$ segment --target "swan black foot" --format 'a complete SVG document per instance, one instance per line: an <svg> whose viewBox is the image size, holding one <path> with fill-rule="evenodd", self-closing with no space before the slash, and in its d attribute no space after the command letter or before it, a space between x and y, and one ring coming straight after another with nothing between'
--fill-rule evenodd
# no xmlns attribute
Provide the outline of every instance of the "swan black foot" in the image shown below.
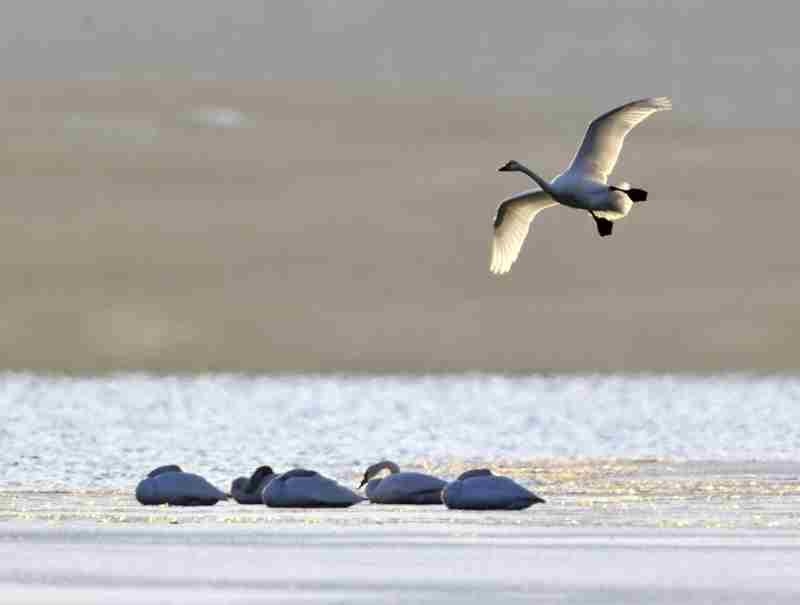
<svg viewBox="0 0 800 605"><path fill-rule="evenodd" d="M596 223L599 235L602 237L610 236L612 234L613 226L613 222L606 219L600 218L592 214L593 217Z"/></svg>

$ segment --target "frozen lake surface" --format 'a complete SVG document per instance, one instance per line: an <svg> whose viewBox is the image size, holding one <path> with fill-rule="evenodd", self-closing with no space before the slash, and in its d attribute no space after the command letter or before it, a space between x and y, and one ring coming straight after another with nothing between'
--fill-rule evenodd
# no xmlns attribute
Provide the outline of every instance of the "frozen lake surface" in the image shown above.
<svg viewBox="0 0 800 605"><path fill-rule="evenodd" d="M796 603L800 595L800 577L796 572L800 548L796 534L777 532L725 532L705 530L550 530L510 528L463 532L447 528L351 528L346 534L323 527L308 527L291 530L234 527L62 528L0 524L0 593L8 603L239 603L296 602L489 603L526 602L616 604L623 603Z"/></svg>

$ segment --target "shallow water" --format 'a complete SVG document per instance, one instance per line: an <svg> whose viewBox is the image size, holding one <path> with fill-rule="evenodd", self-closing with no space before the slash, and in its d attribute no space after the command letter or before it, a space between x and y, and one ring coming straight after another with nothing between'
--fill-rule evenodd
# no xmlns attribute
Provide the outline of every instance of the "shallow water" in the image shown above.
<svg viewBox="0 0 800 605"><path fill-rule="evenodd" d="M734 461L800 460L800 379L792 377L710 376L547 376L513 377L474 375L405 377L301 376L248 377L228 375L185 377L120 376L105 378L57 378L11 373L0 377L0 464L4 468L0 488L127 488L152 467L175 462L222 483L265 462L277 469L303 465L342 477L356 475L365 465L384 457L418 467L461 467L474 463L515 466L524 461L572 458L645 458Z"/></svg>

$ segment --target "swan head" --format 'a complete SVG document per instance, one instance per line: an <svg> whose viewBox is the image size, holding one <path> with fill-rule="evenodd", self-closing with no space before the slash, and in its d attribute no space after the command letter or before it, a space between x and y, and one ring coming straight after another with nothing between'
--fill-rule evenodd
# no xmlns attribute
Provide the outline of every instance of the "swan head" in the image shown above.
<svg viewBox="0 0 800 605"><path fill-rule="evenodd" d="M524 171L523 168L524 168L520 163L515 160L511 160L502 166L497 170L500 172L505 172Z"/></svg>
<svg viewBox="0 0 800 605"><path fill-rule="evenodd" d="M359 489L365 485L374 477L384 470L388 470L390 474L401 472L399 466L395 463L389 460L384 460L368 467L365 472L362 480L359 486Z"/></svg>
<svg viewBox="0 0 800 605"><path fill-rule="evenodd" d="M261 484L265 478L275 475L275 474L271 466L265 465L259 467L254 471L249 479L249 489L250 493L254 492Z"/></svg>

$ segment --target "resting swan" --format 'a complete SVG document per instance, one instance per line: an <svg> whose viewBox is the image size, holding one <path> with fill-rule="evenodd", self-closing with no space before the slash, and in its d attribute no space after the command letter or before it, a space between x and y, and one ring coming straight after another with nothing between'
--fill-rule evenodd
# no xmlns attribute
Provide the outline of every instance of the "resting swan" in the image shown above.
<svg viewBox="0 0 800 605"><path fill-rule="evenodd" d="M254 504L263 505L262 494L263 490L266 486L276 475L270 466L259 466L252 474L250 478L242 477L235 478L231 485L231 496L240 504Z"/></svg>
<svg viewBox="0 0 800 605"><path fill-rule="evenodd" d="M447 507L451 509L478 510L519 510L527 508L536 503L544 503L545 501L511 479L494 475L487 469L474 469L461 474L457 479L446 486L442 493L442 498Z"/></svg>
<svg viewBox="0 0 800 605"><path fill-rule="evenodd" d="M212 485L202 477L194 474L183 472L178 465L167 465L155 469L149 473L147 477L138 484L136 490L136 499L143 505L158 505L167 504L177 506L189 506L212 505L221 500L225 500L228 496Z"/></svg>
<svg viewBox="0 0 800 605"><path fill-rule="evenodd" d="M366 469L360 488L366 484L366 495L371 502L382 504L411 504L415 505L442 504L441 492L447 482L430 475L414 472L401 472L399 466L391 461L385 460L372 465ZM388 470L390 474L382 478L374 478L384 470Z"/></svg>
<svg viewBox="0 0 800 605"><path fill-rule="evenodd" d="M582 143L568 169L549 182L513 159L498 170L508 172L522 172L535 181L541 189L533 189L515 195L501 203L496 213L491 251L490 270L497 275L507 273L518 257L531 223L540 211L558 204L589 211L595 221L600 237L612 235L613 222L626 216L634 203L647 200L647 192L624 183L613 186L608 185L608 178L616 165L626 134L653 113L672 109L671 100L665 96L634 101L616 108L598 117L590 124Z"/></svg>
<svg viewBox="0 0 800 605"><path fill-rule="evenodd" d="M313 471L302 469L295 469L277 476L263 489L262 498L264 504L271 507L311 508L338 507L348 507L364 500L361 496L332 480Z"/></svg>

